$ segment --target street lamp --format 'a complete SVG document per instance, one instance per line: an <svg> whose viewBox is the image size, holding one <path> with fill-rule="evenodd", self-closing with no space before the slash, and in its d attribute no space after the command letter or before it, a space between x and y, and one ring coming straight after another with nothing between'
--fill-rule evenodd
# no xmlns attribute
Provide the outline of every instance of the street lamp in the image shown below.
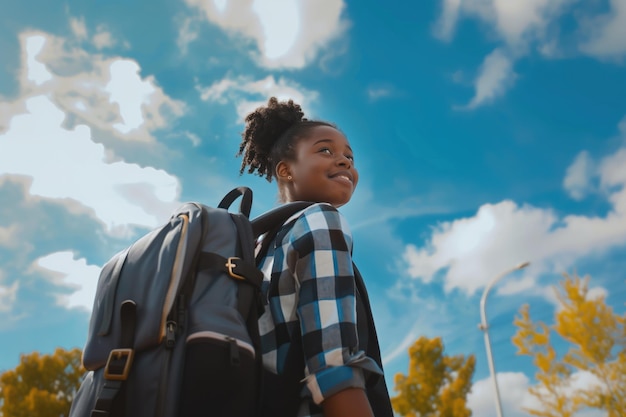
<svg viewBox="0 0 626 417"><path fill-rule="evenodd" d="M485 306L488 294L491 288L500 280L511 273L529 266L530 262L524 262L511 269L504 272L494 278L487 286L484 291L480 302L481 316L481 322L479 325L479 329L483 331L484 335L484 339L490 372L496 397L496 409L498 417L503 417L502 409L495 368L491 350L491 347L485 310Z"/></svg>

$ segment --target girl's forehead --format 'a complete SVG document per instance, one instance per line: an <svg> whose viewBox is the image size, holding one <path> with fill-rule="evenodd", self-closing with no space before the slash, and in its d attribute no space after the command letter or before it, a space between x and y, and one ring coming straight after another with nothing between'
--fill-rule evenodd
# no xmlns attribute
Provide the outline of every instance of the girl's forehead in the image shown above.
<svg viewBox="0 0 626 417"><path fill-rule="evenodd" d="M340 145L344 145L350 147L349 141L343 133L337 129L331 126L316 126L311 128L304 140L308 145L312 145L318 142L326 142Z"/></svg>

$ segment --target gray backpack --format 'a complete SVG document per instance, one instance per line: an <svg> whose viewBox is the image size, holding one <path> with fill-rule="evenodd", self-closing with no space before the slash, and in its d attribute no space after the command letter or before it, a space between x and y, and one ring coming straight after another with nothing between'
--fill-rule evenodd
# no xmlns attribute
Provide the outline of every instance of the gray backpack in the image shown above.
<svg viewBox="0 0 626 417"><path fill-rule="evenodd" d="M263 309L260 294L263 275L255 266L254 249L256 238L266 232L275 233L286 219L309 204L303 202L284 205L250 221L252 190L243 187L232 190L215 208L193 203L185 204L173 215L168 223L144 236L127 249L117 254L103 267L99 280L82 362L88 371L73 402L69 417L131 417L254 416L258 409L260 397L261 362L257 321ZM238 213L228 212L229 207L238 197L242 197Z"/></svg>

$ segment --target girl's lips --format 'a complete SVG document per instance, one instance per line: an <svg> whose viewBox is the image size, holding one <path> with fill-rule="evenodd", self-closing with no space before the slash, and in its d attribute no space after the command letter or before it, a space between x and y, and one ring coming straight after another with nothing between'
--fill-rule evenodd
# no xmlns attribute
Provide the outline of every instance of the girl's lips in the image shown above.
<svg viewBox="0 0 626 417"><path fill-rule="evenodd" d="M342 171L334 174L330 176L331 178L336 179L337 179L348 182L351 184L353 183L353 179L352 174L346 171Z"/></svg>
<svg viewBox="0 0 626 417"><path fill-rule="evenodd" d="M335 176L334 178L342 180L347 182L351 184L352 184L352 180L346 176L344 175L338 175L340 176Z"/></svg>

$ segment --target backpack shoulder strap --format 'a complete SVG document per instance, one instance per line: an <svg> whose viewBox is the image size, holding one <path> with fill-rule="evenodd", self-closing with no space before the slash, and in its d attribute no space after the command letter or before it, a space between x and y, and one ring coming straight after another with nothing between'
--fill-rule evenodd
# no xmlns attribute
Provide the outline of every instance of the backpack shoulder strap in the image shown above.
<svg viewBox="0 0 626 417"><path fill-rule="evenodd" d="M365 317L357 317L357 327L360 347L365 350L367 356L371 357L383 369L378 339L368 294L361 274L354 262L353 264L356 286L357 308L357 312L364 313ZM378 376L367 381L366 388L369 401L375 416L378 417L393 417L393 412L386 383L384 376Z"/></svg>
<svg viewBox="0 0 626 417"><path fill-rule="evenodd" d="M273 209L259 216L251 221L253 230L254 237L257 238L265 233L259 252L256 257L257 262L264 257L268 250L270 245L274 242L278 234L281 230L284 224L288 219L299 211L303 210L313 204L312 202L291 202Z"/></svg>
<svg viewBox="0 0 626 417"><path fill-rule="evenodd" d="M285 204L282 205L266 212L252 220L252 225L254 236L257 237L277 227L281 227L286 220L297 212L306 208L313 204L312 202L299 201Z"/></svg>
<svg viewBox="0 0 626 417"><path fill-rule="evenodd" d="M229 209L232 204L239 196L243 197L240 203L239 212L245 216L245 217L249 218L251 210L253 196L251 188L246 187L237 187L229 192L220 202L217 207L224 209Z"/></svg>

